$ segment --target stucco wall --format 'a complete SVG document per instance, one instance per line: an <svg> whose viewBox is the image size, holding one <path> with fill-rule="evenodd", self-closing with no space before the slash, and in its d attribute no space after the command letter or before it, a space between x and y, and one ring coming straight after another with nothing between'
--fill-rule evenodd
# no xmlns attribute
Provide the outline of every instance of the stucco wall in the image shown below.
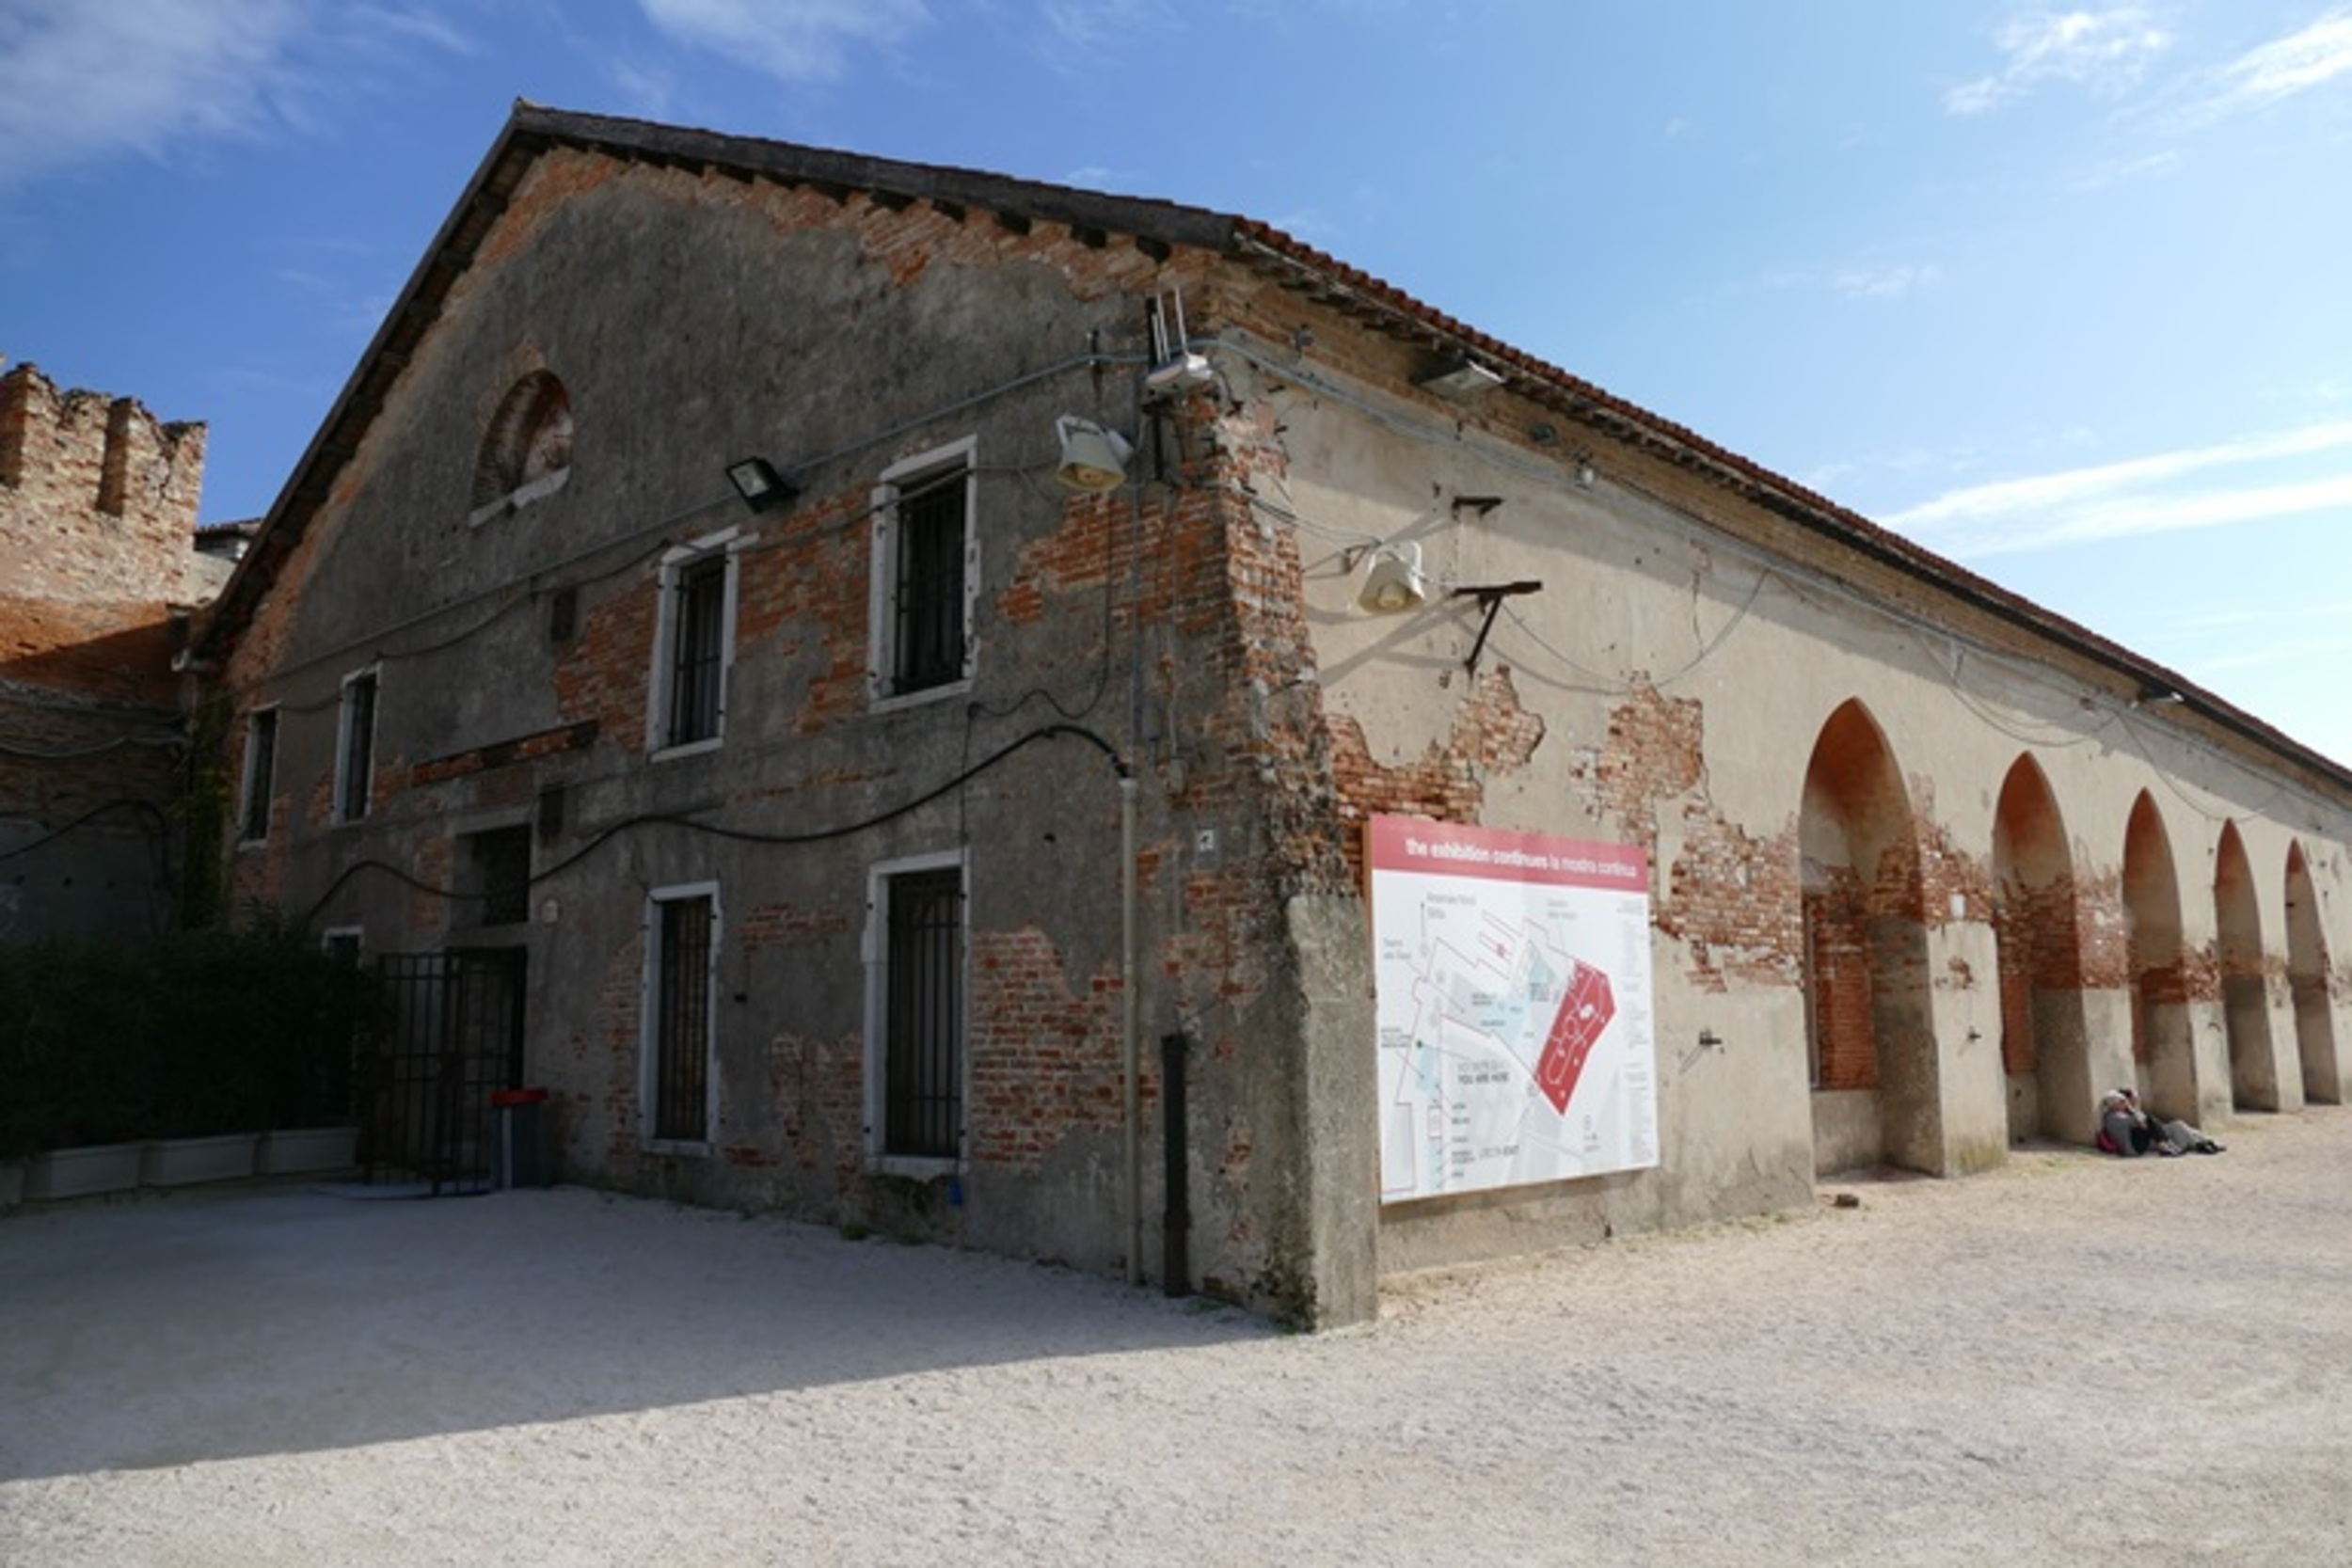
<svg viewBox="0 0 2352 1568"><path fill-rule="evenodd" d="M2090 1138L2096 1093L2114 1083L2158 1076L2131 1050L2128 917L2121 891L2126 826L2136 804L2156 814L2178 871L2183 996L2197 1083L2157 1095L2207 1120L2334 1095L2346 1028L2352 817L2342 802L2170 705L2146 706L2089 661L2028 641L1974 607L1849 560L1683 470L1497 392L1466 408L1411 390L1412 351L1325 352L1346 328L1314 319L1301 356L1296 305L1261 296L1220 363L1282 432L1288 471L1261 491L1266 514L1295 519L1320 682L1350 816L1397 810L1641 846L1652 855L1661 1161L1654 1172L1391 1208L1383 1219L1382 1267L1393 1270L1783 1206L1805 1198L1817 1171L1886 1160L1948 1175L1997 1164L2013 1137ZM1915 894L1912 1001L1877 991L1880 1079L1868 1091L1813 1091L1808 1074L1802 911L1805 782L1833 713L1857 703L1893 762ZM2065 878L2031 895L2064 905L2066 971L2037 975L2028 1006L2043 1058L2016 1088L2005 1071L1996 919L2018 920L2019 887L2003 892L1994 843L2004 780L2026 758L2045 776L2067 861ZM2217 958L2216 852L2233 824L2252 871L2263 956L2239 1022L2241 1053L2275 1069L2276 1097L2233 1095ZM1433 590L1426 605L1399 615L1369 614L1355 602L1371 546L1416 544ZM2330 980L2307 974L2299 1036L2288 984L2286 870L2300 847ZM1529 580L1543 591L1506 599L1471 673L1483 607L1451 589Z"/></svg>

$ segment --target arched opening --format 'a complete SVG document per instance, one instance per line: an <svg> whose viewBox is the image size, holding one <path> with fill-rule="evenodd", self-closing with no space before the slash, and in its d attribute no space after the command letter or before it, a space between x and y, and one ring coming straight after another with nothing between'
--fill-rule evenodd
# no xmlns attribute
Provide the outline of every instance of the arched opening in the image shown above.
<svg viewBox="0 0 2352 1568"><path fill-rule="evenodd" d="M2199 1088L2189 1002L2190 966L2185 950L2179 884L2169 836L2152 798L2144 790L2135 803L2126 829L2122 882L2131 992L2132 1058L2149 1106L2164 1116L2199 1121Z"/></svg>
<svg viewBox="0 0 2352 1568"><path fill-rule="evenodd" d="M1907 793L1880 726L1859 702L1849 701L1831 715L1821 731L1807 768L1800 815L1807 1033L1814 1101L1816 1170L1822 1172L1884 1162L1932 1172L1941 1169L1940 1111L1930 1015L1929 981L1918 854Z"/></svg>
<svg viewBox="0 0 2352 1568"><path fill-rule="evenodd" d="M2011 1142L2037 1135L2070 1136L2088 1141L2092 1105L2075 885L2066 833L2046 775L2032 757L2021 757L2010 768L1998 798L1994 832L1994 928L1999 977L2000 1060L2006 1083Z"/></svg>
<svg viewBox="0 0 2352 1568"><path fill-rule="evenodd" d="M2280 1106L2280 1089L2271 1037L2259 911L2249 861L2234 824L2225 824L2217 847L2214 892L2217 911L2217 962L2221 977L2232 1096L2235 1108L2275 1110Z"/></svg>
<svg viewBox="0 0 2352 1568"><path fill-rule="evenodd" d="M2286 927L2289 977L2305 1097L2308 1102L2342 1103L2343 1094L2332 1006L2328 985L2329 959L2320 918L2316 893L2301 846L2290 845L2285 872Z"/></svg>
<svg viewBox="0 0 2352 1568"><path fill-rule="evenodd" d="M573 420L568 394L561 380L544 369L521 377L505 394L486 431L478 457L471 501L477 512L509 503L517 505L559 487L567 476L572 455Z"/></svg>

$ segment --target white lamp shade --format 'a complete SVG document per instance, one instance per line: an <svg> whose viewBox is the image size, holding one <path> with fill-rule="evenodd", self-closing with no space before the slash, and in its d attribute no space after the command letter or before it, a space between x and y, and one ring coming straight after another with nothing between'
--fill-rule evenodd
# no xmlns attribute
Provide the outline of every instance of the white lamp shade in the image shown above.
<svg viewBox="0 0 2352 1568"><path fill-rule="evenodd" d="M1083 492L1104 492L1119 488L1126 483L1125 463L1133 449L1122 436L1089 420L1065 415L1056 420L1061 454L1056 476L1065 486Z"/></svg>
<svg viewBox="0 0 2352 1568"><path fill-rule="evenodd" d="M1418 544L1398 546L1381 546L1372 552L1370 568L1357 602L1361 609L1372 613L1397 613L1421 606L1427 601L1427 588L1421 570L1421 552Z"/></svg>

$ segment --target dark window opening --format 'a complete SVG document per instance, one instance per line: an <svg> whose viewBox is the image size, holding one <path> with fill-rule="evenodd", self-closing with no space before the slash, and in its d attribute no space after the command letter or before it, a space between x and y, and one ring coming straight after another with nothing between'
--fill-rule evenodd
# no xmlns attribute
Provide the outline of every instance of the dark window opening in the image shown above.
<svg viewBox="0 0 2352 1568"><path fill-rule="evenodd" d="M958 867L893 877L886 884L888 937L886 966L884 1154L955 1157L960 1152L961 1057L963 1028L961 971L961 877Z"/></svg>
<svg viewBox="0 0 2352 1568"><path fill-rule="evenodd" d="M339 821L356 821L368 816L372 789L373 744L377 698L377 675L370 673L352 677L343 686L342 749L339 764L336 813Z"/></svg>
<svg viewBox="0 0 2352 1568"><path fill-rule="evenodd" d="M466 836L467 861L480 926L517 925L528 919L531 879L531 831L527 825L476 832Z"/></svg>
<svg viewBox="0 0 2352 1568"><path fill-rule="evenodd" d="M656 1139L698 1142L707 1139L710 1010L710 959L715 911L711 898L699 896L662 901L659 910L653 1112L653 1134Z"/></svg>
<svg viewBox="0 0 2352 1568"><path fill-rule="evenodd" d="M717 737L720 732L725 657L724 633L727 557L723 552L695 560L677 570L671 589L674 595L669 703L664 744L676 747Z"/></svg>
<svg viewBox="0 0 2352 1568"><path fill-rule="evenodd" d="M273 709L252 714L248 720L244 799L240 815L242 837L249 842L265 839L269 832L278 712Z"/></svg>
<svg viewBox="0 0 2352 1568"><path fill-rule="evenodd" d="M967 489L963 468L927 477L899 497L896 506L898 533L893 590L895 649L892 689L896 692L916 691L961 679L964 673L964 570Z"/></svg>

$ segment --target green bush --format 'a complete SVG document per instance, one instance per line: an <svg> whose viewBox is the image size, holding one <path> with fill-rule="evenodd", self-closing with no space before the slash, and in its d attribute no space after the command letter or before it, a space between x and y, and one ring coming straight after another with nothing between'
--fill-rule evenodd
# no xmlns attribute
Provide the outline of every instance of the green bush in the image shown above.
<svg viewBox="0 0 2352 1568"><path fill-rule="evenodd" d="M262 913L245 931L186 930L137 946L57 938L0 950L0 1159L47 1148L158 1137L184 1137L346 1122L350 1116L352 1042L373 995L366 975L353 964L319 951L296 927Z"/></svg>

